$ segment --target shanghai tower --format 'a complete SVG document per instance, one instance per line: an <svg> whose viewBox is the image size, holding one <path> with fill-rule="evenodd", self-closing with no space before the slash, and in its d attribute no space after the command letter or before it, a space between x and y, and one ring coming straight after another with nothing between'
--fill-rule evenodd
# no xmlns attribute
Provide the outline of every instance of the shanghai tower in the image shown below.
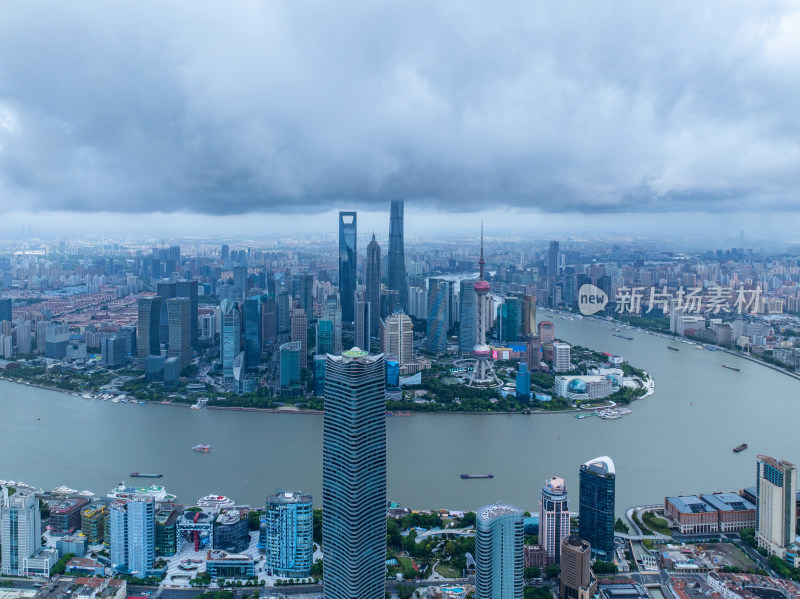
<svg viewBox="0 0 800 599"><path fill-rule="evenodd" d="M391 200L388 260L388 289L397 291L400 304L405 312L408 313L408 292L404 251L404 200Z"/></svg>

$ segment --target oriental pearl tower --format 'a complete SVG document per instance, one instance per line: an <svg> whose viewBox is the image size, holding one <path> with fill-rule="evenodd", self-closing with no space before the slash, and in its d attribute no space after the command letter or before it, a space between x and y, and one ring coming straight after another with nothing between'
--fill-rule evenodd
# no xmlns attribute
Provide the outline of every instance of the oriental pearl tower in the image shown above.
<svg viewBox="0 0 800 599"><path fill-rule="evenodd" d="M479 278L474 285L477 303L477 342L473 349L473 356L476 361L469 385L495 382L495 377L490 360L492 352L486 342L486 335L489 312L488 300L487 295L490 289L490 285L484 278L485 261L483 251L483 224L481 230L481 250L479 264Z"/></svg>

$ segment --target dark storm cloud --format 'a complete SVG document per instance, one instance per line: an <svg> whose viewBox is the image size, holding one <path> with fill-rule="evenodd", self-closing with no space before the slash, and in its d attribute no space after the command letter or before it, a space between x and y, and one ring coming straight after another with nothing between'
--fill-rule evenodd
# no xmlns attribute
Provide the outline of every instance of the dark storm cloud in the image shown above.
<svg viewBox="0 0 800 599"><path fill-rule="evenodd" d="M582 212L787 209L800 207L800 129L797 100L800 95L800 14L793 3L767 2L576 3L514 2L255 2L49 2L6 0L0 8L0 192L3 204L34 210L235 213L255 211L318 212L339 201L367 207L398 197L416 200L442 210L465 210L504 205Z"/></svg>

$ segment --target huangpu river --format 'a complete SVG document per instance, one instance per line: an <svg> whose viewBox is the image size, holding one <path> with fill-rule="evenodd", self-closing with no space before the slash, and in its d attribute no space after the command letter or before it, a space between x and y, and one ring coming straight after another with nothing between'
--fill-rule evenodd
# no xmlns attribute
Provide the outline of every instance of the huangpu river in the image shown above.
<svg viewBox="0 0 800 599"><path fill-rule="evenodd" d="M539 488L548 477L564 476L576 510L579 465L595 456L611 455L617 470L617 513L622 514L627 506L662 502L667 495L737 490L754 484L756 454L764 453L799 463L800 381L747 360L636 331L625 331L634 341L613 337L608 324L595 319L567 319L540 311L555 322L557 338L620 356L653 375L656 394L629 405L633 413L617 420L576 419L573 414L539 415L479 415L423 414L388 418L388 499L416 509L442 508L472 510L486 503L503 500L532 511L537 509ZM156 481L188 505L210 493L227 495L239 503L263 505L265 496L280 488L310 492L321 505L322 416L191 410L184 407L114 403L0 381L0 479L21 481L46 490L63 485L104 495L120 482L144 484ZM132 471L164 473L162 480L130 479ZM492 480L460 480L460 473L494 473ZM212 444L212 453L193 452L192 445ZM731 448L746 442L750 448L736 455ZM741 373L720 367L724 364L741 368ZM679 346L680 352L668 351L667 345Z"/></svg>

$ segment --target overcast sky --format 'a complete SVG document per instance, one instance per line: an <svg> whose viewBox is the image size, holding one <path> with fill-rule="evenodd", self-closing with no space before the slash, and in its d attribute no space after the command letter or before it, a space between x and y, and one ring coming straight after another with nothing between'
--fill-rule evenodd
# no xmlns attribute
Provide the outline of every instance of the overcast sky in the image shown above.
<svg viewBox="0 0 800 599"><path fill-rule="evenodd" d="M518 209L514 214L561 213L614 222L615 214L650 216L654 213L783 214L795 221L800 203L800 6L796 2L680 1L667 2L399 1L132 1L128 2L3 0L0 10L0 205L24 214L176 212L203 215L298 212L313 215L341 207L378 211L397 197L434 213Z"/></svg>

